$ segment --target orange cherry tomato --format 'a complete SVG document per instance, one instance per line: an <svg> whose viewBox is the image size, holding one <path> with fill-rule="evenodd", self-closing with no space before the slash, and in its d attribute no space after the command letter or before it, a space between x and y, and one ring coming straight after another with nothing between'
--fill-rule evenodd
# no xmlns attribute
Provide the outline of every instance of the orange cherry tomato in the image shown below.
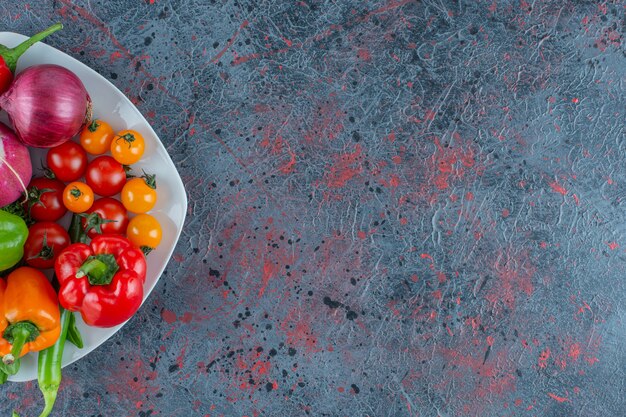
<svg viewBox="0 0 626 417"><path fill-rule="evenodd" d="M113 157L115 159L123 165L130 165L139 161L145 150L145 144L144 139L139 132L132 130L124 130L117 133L113 139L110 149Z"/></svg>
<svg viewBox="0 0 626 417"><path fill-rule="evenodd" d="M100 155L110 150L111 144L114 137L114 132L110 125L102 120L96 119L84 127L80 135L80 143L84 150L93 155Z"/></svg>
<svg viewBox="0 0 626 417"><path fill-rule="evenodd" d="M63 201L66 208L75 213L81 213L90 209L94 202L94 194L91 188L87 184L80 182L71 182L65 188L63 194Z"/></svg>
<svg viewBox="0 0 626 417"><path fill-rule="evenodd" d="M162 229L160 224L156 218L148 214L139 214L130 220L127 229L127 237L133 244L141 248L146 253L156 248L160 244L162 237Z"/></svg>
<svg viewBox="0 0 626 417"><path fill-rule="evenodd" d="M120 196L123 204L128 212L139 213L145 213L152 209L156 203L157 199L156 184L155 175L144 174L141 178L135 178L128 180L122 189Z"/></svg>

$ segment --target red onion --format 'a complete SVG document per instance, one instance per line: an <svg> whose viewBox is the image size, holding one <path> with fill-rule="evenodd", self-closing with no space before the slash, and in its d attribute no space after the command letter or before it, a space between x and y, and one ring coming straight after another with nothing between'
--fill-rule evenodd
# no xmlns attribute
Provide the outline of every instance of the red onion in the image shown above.
<svg viewBox="0 0 626 417"><path fill-rule="evenodd" d="M26 186L30 181L32 173L32 167L29 152L26 146L20 143L12 131L4 124L0 122L0 208L15 201L20 197L21 193L26 191Z"/></svg>
<svg viewBox="0 0 626 417"><path fill-rule="evenodd" d="M9 90L0 97L0 107L7 112L18 137L24 144L35 147L48 148L64 143L76 135L91 117L91 100L84 86L78 77L67 69L56 65L46 64L27 68L16 77Z"/></svg>

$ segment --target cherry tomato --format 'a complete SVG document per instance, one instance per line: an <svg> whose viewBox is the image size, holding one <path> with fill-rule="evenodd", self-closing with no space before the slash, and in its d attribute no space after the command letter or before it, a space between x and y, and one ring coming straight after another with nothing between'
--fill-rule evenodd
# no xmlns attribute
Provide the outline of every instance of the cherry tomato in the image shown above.
<svg viewBox="0 0 626 417"><path fill-rule="evenodd" d="M87 154L81 146L74 142L69 141L48 150L47 161L48 168L52 171L56 178L64 182L70 182L78 180L84 173L87 166Z"/></svg>
<svg viewBox="0 0 626 417"><path fill-rule="evenodd" d="M84 127L80 135L80 143L84 150L89 153L95 155L100 155L110 150L111 143L114 136L114 132L110 125L104 121L97 119L94 120L88 125Z"/></svg>
<svg viewBox="0 0 626 417"><path fill-rule="evenodd" d="M145 213L152 209L156 203L157 197L155 176L146 174L140 178L134 178L128 181L124 186L121 193L121 200L127 210L134 213Z"/></svg>
<svg viewBox="0 0 626 417"><path fill-rule="evenodd" d="M28 201L24 203L24 207L33 219L37 221L57 221L65 214L67 210L63 203L63 192L65 185L60 181L56 179L51 179L43 177L38 177L32 179L28 187Z"/></svg>
<svg viewBox="0 0 626 417"><path fill-rule="evenodd" d="M160 244L162 237L162 229L160 224L156 218L148 214L139 214L130 220L127 230L127 237L133 244L139 247L146 252L154 249Z"/></svg>
<svg viewBox="0 0 626 417"><path fill-rule="evenodd" d="M126 182L126 172L123 166L113 158L109 156L99 156L89 163L85 175L86 182L96 194L107 197L112 196L120 192Z"/></svg>
<svg viewBox="0 0 626 417"><path fill-rule="evenodd" d="M91 188L87 184L80 182L72 182L66 186L63 192L63 203L67 209L75 213L81 213L90 209L94 202L94 194Z"/></svg>
<svg viewBox="0 0 626 417"><path fill-rule="evenodd" d="M117 133L114 138L111 144L111 154L119 163L126 165L130 165L139 161L144 152L145 148L144 138L142 136L139 132L132 130L124 130Z"/></svg>
<svg viewBox="0 0 626 417"><path fill-rule="evenodd" d="M29 228L29 234L24 246L24 258L27 264L32 267L42 269L52 268L56 259L60 252L70 244L70 238L66 230L58 224L53 222L41 222L35 224Z"/></svg>
<svg viewBox="0 0 626 417"><path fill-rule="evenodd" d="M104 197L95 201L93 205L88 211L89 215L82 220L83 227L87 232L88 236L92 238L100 234L125 234L129 222L126 210L121 202L109 197Z"/></svg>

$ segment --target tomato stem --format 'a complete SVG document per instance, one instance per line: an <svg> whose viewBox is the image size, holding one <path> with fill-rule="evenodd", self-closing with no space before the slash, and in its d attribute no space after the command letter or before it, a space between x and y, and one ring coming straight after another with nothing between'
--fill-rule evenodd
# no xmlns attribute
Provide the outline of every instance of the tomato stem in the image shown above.
<svg viewBox="0 0 626 417"><path fill-rule="evenodd" d="M156 181L156 175L154 174L148 174L144 171L142 169L143 174L145 174L141 177L143 178L147 186L151 188L151 189L155 189L157 188Z"/></svg>
<svg viewBox="0 0 626 417"><path fill-rule="evenodd" d="M94 119L88 127L88 130L93 133L93 132L97 132L96 131L100 125L97 119Z"/></svg>
<svg viewBox="0 0 626 417"><path fill-rule="evenodd" d="M83 194L78 187L74 186L70 191L70 194L77 199Z"/></svg>
<svg viewBox="0 0 626 417"><path fill-rule="evenodd" d="M128 143L129 150L131 147L133 142L136 140L134 135L130 133L127 133L123 135L119 135L116 140L117 141L121 139Z"/></svg>

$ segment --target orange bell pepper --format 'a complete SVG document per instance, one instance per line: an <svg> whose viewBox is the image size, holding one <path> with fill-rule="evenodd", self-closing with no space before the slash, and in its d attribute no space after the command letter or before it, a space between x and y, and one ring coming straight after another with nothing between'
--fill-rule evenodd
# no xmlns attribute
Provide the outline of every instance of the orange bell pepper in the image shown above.
<svg viewBox="0 0 626 417"><path fill-rule="evenodd" d="M43 350L53 345L59 337L61 331L60 320L60 312L56 293L44 274L37 270L29 267L21 267L12 272L6 280L0 279L0 356L4 365L13 365L17 357L23 356L29 352ZM12 366L10 374L16 373L19 367Z"/></svg>

